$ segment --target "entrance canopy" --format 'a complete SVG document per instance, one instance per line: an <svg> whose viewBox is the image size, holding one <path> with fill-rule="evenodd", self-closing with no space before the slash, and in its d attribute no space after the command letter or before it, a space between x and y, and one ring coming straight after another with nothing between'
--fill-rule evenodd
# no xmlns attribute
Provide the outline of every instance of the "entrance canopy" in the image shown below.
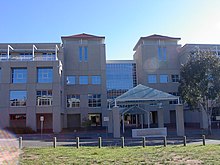
<svg viewBox="0 0 220 165"><path fill-rule="evenodd" d="M138 85L115 99L115 105L117 105L117 103L124 103L124 104L128 103L132 103L136 104L140 102L144 102L144 103L152 101L165 101L178 100L178 104L179 102L179 97L177 96L172 95L168 93L154 89L140 84Z"/></svg>

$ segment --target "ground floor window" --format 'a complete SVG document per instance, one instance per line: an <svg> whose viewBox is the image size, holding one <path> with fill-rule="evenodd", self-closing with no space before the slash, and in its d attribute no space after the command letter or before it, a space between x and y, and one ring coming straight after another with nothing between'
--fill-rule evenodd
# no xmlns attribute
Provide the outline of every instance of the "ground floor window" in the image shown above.
<svg viewBox="0 0 220 165"><path fill-rule="evenodd" d="M26 127L26 114L12 114L8 117L10 117L10 127L17 128L22 128Z"/></svg>
<svg viewBox="0 0 220 165"><path fill-rule="evenodd" d="M101 115L100 113L95 113L97 114L88 114L88 117L91 124L91 126L101 126L102 125L101 122L101 118L102 120Z"/></svg>

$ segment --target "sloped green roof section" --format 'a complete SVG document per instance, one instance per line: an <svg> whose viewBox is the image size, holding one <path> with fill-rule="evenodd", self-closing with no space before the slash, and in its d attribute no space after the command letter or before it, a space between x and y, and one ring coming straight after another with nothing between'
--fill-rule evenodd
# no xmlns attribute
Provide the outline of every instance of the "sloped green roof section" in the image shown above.
<svg viewBox="0 0 220 165"><path fill-rule="evenodd" d="M175 96L165 92L158 90L140 84L135 87L131 89L125 93L118 97L116 99L117 102L137 101L154 101L171 100L175 100L179 98L178 96Z"/></svg>

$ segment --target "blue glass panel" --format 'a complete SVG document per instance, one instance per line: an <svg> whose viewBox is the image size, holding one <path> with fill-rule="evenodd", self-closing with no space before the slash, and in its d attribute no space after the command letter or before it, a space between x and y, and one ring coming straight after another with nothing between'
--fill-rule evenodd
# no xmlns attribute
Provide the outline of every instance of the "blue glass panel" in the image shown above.
<svg viewBox="0 0 220 165"><path fill-rule="evenodd" d="M156 75L148 75L148 83L157 83Z"/></svg>
<svg viewBox="0 0 220 165"><path fill-rule="evenodd" d="M27 69L25 68L13 68L12 71L12 83L26 83L27 81Z"/></svg>
<svg viewBox="0 0 220 165"><path fill-rule="evenodd" d="M84 47L84 59L86 63L88 60L88 47Z"/></svg>
<svg viewBox="0 0 220 165"><path fill-rule="evenodd" d="M65 82L69 85L72 84L76 84L76 77L74 76L67 76L67 80L66 81L68 82Z"/></svg>
<svg viewBox="0 0 220 165"><path fill-rule="evenodd" d="M79 47L79 61L82 62L82 47Z"/></svg>
<svg viewBox="0 0 220 165"><path fill-rule="evenodd" d="M88 84L88 76L80 76L79 79L79 84Z"/></svg>
<svg viewBox="0 0 220 165"><path fill-rule="evenodd" d="M53 68L39 68L37 69L38 73L38 83L52 83L53 81Z"/></svg>
<svg viewBox="0 0 220 165"><path fill-rule="evenodd" d="M99 76L92 76L92 84L101 84L101 77Z"/></svg>

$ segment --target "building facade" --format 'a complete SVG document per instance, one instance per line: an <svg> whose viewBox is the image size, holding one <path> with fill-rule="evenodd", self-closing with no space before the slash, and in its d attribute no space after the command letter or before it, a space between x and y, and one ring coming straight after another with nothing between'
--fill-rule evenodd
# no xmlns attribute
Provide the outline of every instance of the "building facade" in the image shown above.
<svg viewBox="0 0 220 165"><path fill-rule="evenodd" d="M153 35L140 38L134 48L134 52L133 60L112 60L106 61L105 37L101 36L96 36L82 33L77 35L67 36L61 37L62 43L4 43L0 44L0 127L29 127L35 131L41 130L41 120L43 116L43 126L44 131L60 132L63 128L78 128L84 126L99 127L108 125L103 119L108 116L108 106L113 99L139 84L147 86L178 96L178 89L180 74L180 66L187 61L187 56L190 52L197 51L201 49L208 49L214 51L219 55L220 45L209 45L187 44L182 47L178 42L180 38L169 37L158 35ZM189 111L186 107L184 114L185 123L192 124L199 124L203 127L205 127L202 113ZM178 102L170 100L168 108L164 110L164 120L165 124L171 124L176 122L174 105ZM159 114L156 111L152 113L152 123L157 124L157 119Z"/></svg>

